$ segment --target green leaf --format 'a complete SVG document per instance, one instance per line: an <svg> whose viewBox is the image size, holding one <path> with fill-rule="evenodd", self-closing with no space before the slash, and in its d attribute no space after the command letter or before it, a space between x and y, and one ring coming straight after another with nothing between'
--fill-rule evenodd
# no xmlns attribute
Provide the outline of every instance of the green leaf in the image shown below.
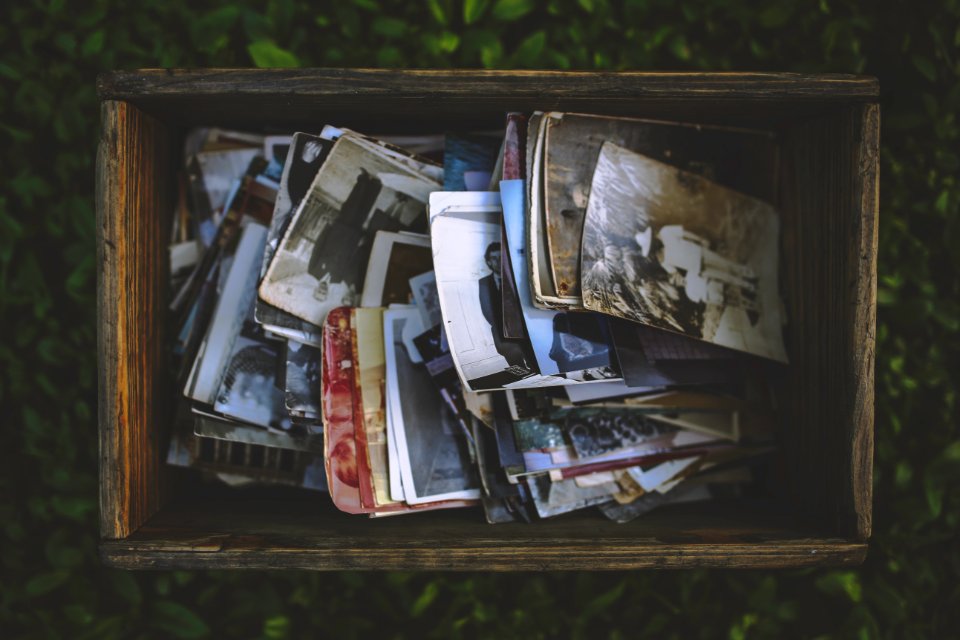
<svg viewBox="0 0 960 640"><path fill-rule="evenodd" d="M544 31L537 31L522 42L514 53L514 59L520 66L534 66L539 60L540 56L544 49L546 41L546 35Z"/></svg>
<svg viewBox="0 0 960 640"><path fill-rule="evenodd" d="M534 6L533 0L497 0L493 10L493 14L497 19L505 21L514 21L519 19L533 10Z"/></svg>
<svg viewBox="0 0 960 640"><path fill-rule="evenodd" d="M676 34L670 39L669 47L672 53L678 58L685 61L691 59L692 53L685 36L683 34Z"/></svg>
<svg viewBox="0 0 960 640"><path fill-rule="evenodd" d="M157 628L178 638L192 639L207 636L210 631L206 623L192 611L183 605L170 601L157 601L152 608L153 613L152 620Z"/></svg>
<svg viewBox="0 0 960 640"><path fill-rule="evenodd" d="M103 29L99 29L87 37L81 46L81 53L85 56L90 56L99 53L103 47L105 39L105 32Z"/></svg>
<svg viewBox="0 0 960 640"><path fill-rule="evenodd" d="M463 11L463 16L465 24L469 25L472 24L481 18L486 11L489 4L489 0L464 0Z"/></svg>
<svg viewBox="0 0 960 640"><path fill-rule="evenodd" d="M413 604L411 611L412 617L418 617L433 603L439 594L439 589L435 581L429 582Z"/></svg>
<svg viewBox="0 0 960 640"><path fill-rule="evenodd" d="M54 590L66 582L70 575L69 571L63 570L42 573L35 576L28 581L25 588L27 595L34 597L42 596Z"/></svg>
<svg viewBox="0 0 960 640"><path fill-rule="evenodd" d="M263 636L271 640L280 640L289 637L290 629L290 619L286 616L282 615L278 615L266 619L264 622Z"/></svg>
<svg viewBox="0 0 960 640"><path fill-rule="evenodd" d="M820 577L816 580L816 584L819 589L827 594L835 596L843 595L853 602L860 602L862 598L862 588L858 574L851 571L833 571Z"/></svg>
<svg viewBox="0 0 960 640"><path fill-rule="evenodd" d="M284 68L299 67L299 62L296 56L292 53L277 46L274 42L267 40L262 40L248 45L247 50L251 58L258 68Z"/></svg>
<svg viewBox="0 0 960 640"><path fill-rule="evenodd" d="M443 5L447 4L438 0L428 0L427 5L431 14L438 23L443 26L447 26L448 22L447 8Z"/></svg>
<svg viewBox="0 0 960 640"><path fill-rule="evenodd" d="M927 58L918 54L914 54L911 59L914 66L925 78L931 82L935 82L937 77L936 69L933 63Z"/></svg>

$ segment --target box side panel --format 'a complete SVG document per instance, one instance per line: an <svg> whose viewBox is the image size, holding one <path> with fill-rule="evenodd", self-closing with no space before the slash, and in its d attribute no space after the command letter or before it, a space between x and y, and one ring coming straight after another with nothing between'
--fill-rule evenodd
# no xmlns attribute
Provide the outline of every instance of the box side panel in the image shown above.
<svg viewBox="0 0 960 640"><path fill-rule="evenodd" d="M783 135L781 200L784 224L785 281L790 325L788 329L791 368L783 438L784 450L793 463L789 473L793 497L811 519L832 528L831 534L865 540L871 533L876 276L879 107L872 105L844 107L831 115L810 120L788 128Z"/></svg>
<svg viewBox="0 0 960 640"><path fill-rule="evenodd" d="M322 570L366 569L383 570L613 570L704 567L771 568L856 564L864 559L867 545L794 528L790 515L778 514L765 506L728 502L667 507L623 526L605 520L596 513L573 514L558 519L530 524L486 525L477 510L423 514L372 521L342 514L306 495L297 500L267 500L249 496L239 505L236 499L174 501L127 539L101 543L101 556L111 565L128 568L292 568Z"/></svg>
<svg viewBox="0 0 960 640"><path fill-rule="evenodd" d="M160 436L158 425L165 424L169 394L164 384L163 343L171 182L169 173L170 141L166 127L127 102L105 101L101 111L102 135L98 151L97 173L98 261L98 333L101 537L125 538L158 510L162 499Z"/></svg>
<svg viewBox="0 0 960 640"><path fill-rule="evenodd" d="M98 81L101 97L128 100L167 121L221 126L281 128L328 119L340 123L348 115L353 126L368 132L437 131L447 127L474 128L500 127L505 111L556 110L621 115L766 128L791 118L807 117L844 103L875 100L878 86L875 78L835 74L813 75L782 73L686 73L339 69L204 69L196 70L146 70L105 74Z"/></svg>

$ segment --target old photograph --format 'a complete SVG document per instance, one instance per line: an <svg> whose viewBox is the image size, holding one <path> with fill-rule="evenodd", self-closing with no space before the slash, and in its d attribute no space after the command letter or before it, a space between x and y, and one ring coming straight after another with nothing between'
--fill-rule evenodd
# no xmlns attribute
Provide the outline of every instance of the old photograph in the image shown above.
<svg viewBox="0 0 960 640"><path fill-rule="evenodd" d="M361 478L360 488L362 497L366 501L368 492L374 506L378 507L393 503L390 497L386 424L386 405L385 382L386 373L383 320L383 312L381 308L352 309L352 322L355 338L353 342L357 372L357 382L361 411L361 415L355 426L357 446L365 451L365 462L368 469L368 478Z"/></svg>
<svg viewBox="0 0 960 640"><path fill-rule="evenodd" d="M769 204L610 143L604 143L597 163L584 225L581 272L583 301L587 308L786 363L778 285L779 216Z"/></svg>
<svg viewBox="0 0 960 640"><path fill-rule="evenodd" d="M772 200L776 183L776 145L772 135L761 131L581 114L550 112L543 117L545 136L543 166L544 194L543 206L550 266L558 294L580 296L580 278L579 269L583 223L591 188L591 180L602 144L607 141L761 199Z"/></svg>
<svg viewBox="0 0 960 640"><path fill-rule="evenodd" d="M358 304L373 239L377 230L397 231L425 225L424 209L429 193L438 188L438 184L344 134L337 140L318 173L283 237L260 287L260 296L267 302L314 324L320 324L330 310L339 306Z"/></svg>
<svg viewBox="0 0 960 640"><path fill-rule="evenodd" d="M563 412L562 419L563 428L580 457L598 456L615 450L633 446L675 432L678 428L651 420L646 414L635 411L614 411L591 409L577 409Z"/></svg>
<svg viewBox="0 0 960 640"><path fill-rule="evenodd" d="M503 222L511 254L512 275L516 286L519 305L540 373L546 375L595 369L590 378L618 378L605 317L590 313L569 313L538 308L534 305L527 266L526 235L523 182L516 180L501 182L501 195Z"/></svg>
<svg viewBox="0 0 960 640"><path fill-rule="evenodd" d="M409 279L409 285L415 304L419 312L424 327L435 327L441 324L442 318L436 282L436 277L432 267L431 259L431 270Z"/></svg>
<svg viewBox="0 0 960 640"><path fill-rule="evenodd" d="M410 286L410 279L433 270L429 235L400 232L377 231L372 248L364 281L360 306L365 307L386 307L392 304L408 304L413 301Z"/></svg>
<svg viewBox="0 0 960 640"><path fill-rule="evenodd" d="M293 136L284 164L272 220L269 229L261 266L260 279L264 277L281 239L294 213L309 189L312 182L333 145L333 141L325 138L304 133L298 133ZM255 309L256 320L275 333L283 335L319 346L321 330L316 324L309 323L267 303L258 297Z"/></svg>
<svg viewBox="0 0 960 640"><path fill-rule="evenodd" d="M633 322L614 320L610 325L615 350L624 382L629 387L643 389L654 387L709 384L725 388L742 382L746 371L741 354L723 349L723 355L727 357L685 358L662 358L655 361L648 357L648 351L662 355L670 352L661 344L651 344L645 332L647 327ZM685 349L680 352L694 355L693 351Z"/></svg>
<svg viewBox="0 0 960 640"><path fill-rule="evenodd" d="M498 205L474 207L472 211L460 211L443 214L435 212L440 199L448 194L437 194L431 201L431 236L434 254L434 265L444 324L454 361L466 388L474 391L500 388L536 375L537 368L528 342L503 338L502 327L500 259L502 251L500 240L499 211Z"/></svg>
<svg viewBox="0 0 960 640"><path fill-rule="evenodd" d="M284 391L277 385L277 372L283 361L281 357L281 344L264 338L261 327L252 320L252 305L248 317L244 322L240 334L233 343L221 383L213 407L217 412L242 421L286 432L291 428L292 422L284 404Z"/></svg>
<svg viewBox="0 0 960 640"><path fill-rule="evenodd" d="M284 433L229 419L194 407L192 411L194 415L194 434L199 436L268 447L312 452L322 454L323 450L323 434L321 425L297 425Z"/></svg>
<svg viewBox="0 0 960 640"><path fill-rule="evenodd" d="M291 414L306 417L319 417L321 413L321 398L320 394L322 353L320 348L290 340L288 340L286 352L286 368L284 381L285 387L285 406Z"/></svg>
<svg viewBox="0 0 960 640"><path fill-rule="evenodd" d="M235 353L234 344L240 335L245 321L253 305L256 279L260 256L266 238L266 227L253 222L243 225L235 253L229 269L222 269L222 284L218 289L222 292L213 310L209 325L194 361L193 367L184 392L187 397L211 406L217 397L231 357Z"/></svg>
<svg viewBox="0 0 960 640"><path fill-rule="evenodd" d="M480 481L470 455L467 438L456 418L441 399L425 367L415 365L407 350L408 334L418 335L423 329L416 309L393 309L384 312L384 323L387 376L386 380L387 396L391 405L389 416L396 439L405 498L408 503L413 504L453 499L480 499Z"/></svg>

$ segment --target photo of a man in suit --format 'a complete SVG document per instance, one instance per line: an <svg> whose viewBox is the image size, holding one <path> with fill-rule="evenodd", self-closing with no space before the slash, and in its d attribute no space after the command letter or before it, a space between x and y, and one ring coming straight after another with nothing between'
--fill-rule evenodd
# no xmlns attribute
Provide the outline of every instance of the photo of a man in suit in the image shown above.
<svg viewBox="0 0 960 640"><path fill-rule="evenodd" d="M480 306L484 317L490 325L493 339L497 351L506 359L509 366L515 366L530 369L523 347L518 343L503 337L502 321L503 315L501 286L501 243L497 241L489 243L484 254L484 260L491 273L478 281Z"/></svg>

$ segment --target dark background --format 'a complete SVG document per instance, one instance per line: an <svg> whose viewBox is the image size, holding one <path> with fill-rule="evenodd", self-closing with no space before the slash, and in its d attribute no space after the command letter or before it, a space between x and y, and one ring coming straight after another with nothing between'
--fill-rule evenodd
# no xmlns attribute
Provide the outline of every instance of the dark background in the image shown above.
<svg viewBox="0 0 960 640"><path fill-rule="evenodd" d="M360 637L374 633L400 637L627 637L646 633L660 637L957 637L960 620L960 545L958 539L960 444L956 414L958 374L958 273L960 9L959 1L921 2L675 0L430 0L424 3L396 0L243 2L227 5L205 0L143 0L135 2L6 1L0 12L0 149L3 176L0 200L0 469L0 635L7 637ZM98 132L95 74L117 68L257 65L564 68L577 69L835 71L877 75L883 91L874 530L870 553L862 568L838 570L561 573L520 575L125 572L103 569L97 558L94 155Z"/></svg>

